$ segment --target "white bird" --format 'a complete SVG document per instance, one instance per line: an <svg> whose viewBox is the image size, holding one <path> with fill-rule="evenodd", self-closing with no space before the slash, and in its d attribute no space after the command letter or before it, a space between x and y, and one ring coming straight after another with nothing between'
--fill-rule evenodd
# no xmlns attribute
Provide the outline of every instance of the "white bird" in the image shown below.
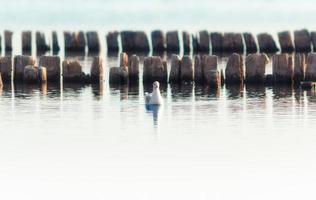
<svg viewBox="0 0 316 200"><path fill-rule="evenodd" d="M163 103L163 99L160 92L159 85L160 85L158 81L155 81L153 84L153 92L150 94L146 93L145 96L145 103L151 105L162 105Z"/></svg>

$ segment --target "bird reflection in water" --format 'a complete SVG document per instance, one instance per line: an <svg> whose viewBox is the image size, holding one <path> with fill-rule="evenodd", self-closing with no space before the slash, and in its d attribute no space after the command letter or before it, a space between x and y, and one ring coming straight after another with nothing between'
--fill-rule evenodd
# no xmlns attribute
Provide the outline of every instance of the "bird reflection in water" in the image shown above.
<svg viewBox="0 0 316 200"><path fill-rule="evenodd" d="M154 126L158 126L159 125L160 115L161 115L162 105L146 104L145 106L146 110L148 113L152 113L153 117L153 120Z"/></svg>

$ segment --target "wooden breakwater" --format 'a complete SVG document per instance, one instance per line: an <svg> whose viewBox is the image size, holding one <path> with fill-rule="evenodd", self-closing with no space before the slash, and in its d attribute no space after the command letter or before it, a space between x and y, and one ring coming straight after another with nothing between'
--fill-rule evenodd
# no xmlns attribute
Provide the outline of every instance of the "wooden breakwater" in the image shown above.
<svg viewBox="0 0 316 200"><path fill-rule="evenodd" d="M110 85L138 84L141 80L144 84L151 84L155 81L159 81L163 84L169 83L173 84L192 83L203 85L216 88L224 84L229 85L239 85L245 83L251 85L299 85L303 83L304 88L308 88L308 84L312 86L316 80L316 53L310 53L307 55L302 53L290 54L286 53L282 54L275 54L270 58L264 53L258 53L250 54L244 57L237 53L233 53L229 56L224 68L219 69L219 58L214 55L196 55L193 57L186 55L181 57L175 54L171 55L170 63L158 56L151 56L145 57L142 62L138 55L133 55L129 56L125 53L121 53L117 67L111 67L106 72L102 57L94 57L93 61L90 67L90 73L84 73L83 68L78 59L66 59L62 61L59 56L40 56L36 61L32 56L20 55L12 57L6 56L0 58L0 82L3 84L9 84L12 82L21 82L26 84L47 82L58 83L73 83L86 84L103 82L105 76L108 76ZM267 63L272 63L272 74L266 74Z"/></svg>
<svg viewBox="0 0 316 200"><path fill-rule="evenodd" d="M110 31L104 34L106 45L107 52L119 52L120 50L124 52L151 52L156 53L167 51L177 53L181 51L185 54L202 52L214 54L219 53L254 53L258 52L265 53L271 53L280 52L284 53L299 52L312 52L316 46L316 31L310 31L303 29L292 31L282 31L277 33L277 38L272 37L274 34L264 32L255 35L249 32L244 32L240 33L234 32L213 32L205 30L198 31L197 33L191 33L187 31L168 31L164 32L160 30L154 30L149 33L144 31ZM57 39L62 39L65 52L100 52L101 46L99 32L95 31L63 31L61 38L56 31L52 31L50 37L39 31L35 31L35 47L37 52L43 52L52 50L56 55L61 48L60 41ZM32 50L32 42L33 36L32 31L22 31L21 36L21 41L22 53L26 54ZM4 50L10 52L13 48L12 43L13 31L6 30L3 34L4 40Z"/></svg>
<svg viewBox="0 0 316 200"><path fill-rule="evenodd" d="M245 52L250 53L254 53L258 52L265 53L271 53L280 52L284 53L299 52L311 52L316 46L316 31L310 31L303 29L301 30L297 30L292 33L289 31L284 31L277 33L277 40L275 40L272 34L266 32L255 35L249 32L238 33L230 32L210 32L206 30L199 31L198 33L190 33L186 31L168 31L165 33L160 30L155 30L150 33L150 40L146 37L146 33L143 31L116 31L107 33L106 38L108 52L119 50L119 35L120 37L121 49L125 52L147 52L151 50L154 52L163 52L163 51L179 53L181 49L184 54L204 52L205 53L241 53Z"/></svg>
<svg viewBox="0 0 316 200"><path fill-rule="evenodd" d="M158 56L153 56L145 57L143 64L143 74L139 74L139 69L140 65L138 56L134 55L129 58L126 53L121 53L119 66L110 68L109 78L110 84L133 84L138 83L141 77L144 84L150 83L157 81L164 83L178 84L185 83L192 83L214 87L218 87L224 84L231 85L245 84L254 85L299 85L303 83L304 86L311 84L316 80L316 53L309 53L307 56L303 53L291 54L286 53L273 55L271 59L264 53L256 53L247 55L245 59L239 54L233 53L229 56L224 69L219 69L219 58L214 55L196 55L193 57L186 55L180 57L174 53L171 57L170 65L168 70L167 62ZM267 65L272 62L272 74L266 74Z"/></svg>
<svg viewBox="0 0 316 200"><path fill-rule="evenodd" d="M234 33L230 32L224 33L203 31L193 34L186 31L169 31L165 33L159 30L152 31L149 36L143 31L113 31L105 34L107 52L118 52L122 50L130 54L121 53L118 65L109 69L109 73L106 75L101 57L95 57L88 74L84 73L78 60L61 60L59 56L40 56L37 61L29 55L7 56L0 58L0 65L1 83L5 84L10 81L28 83L47 82L92 83L101 82L108 75L110 84L137 84L141 79L144 84L150 84L154 81L173 84L190 83L200 84L217 87L223 84L263 84L267 85L282 84L290 85L294 84L299 85L303 82L303 86L307 88L316 80L316 54L311 52L316 48L316 33L303 29L292 32L284 31L277 33L278 40L274 39L270 33L260 33L255 36L251 33ZM35 35L36 51L46 51L51 50L56 53L63 47L65 52L99 52L101 48L99 33L95 31L78 31L74 32L68 31L63 31L63 45L59 44L57 31L51 32L51 42L47 39L44 33L37 31ZM170 64L159 56L148 56L142 62L139 57L129 52L151 52L155 55L155 52L172 52ZM32 31L23 31L21 35L22 53L32 51ZM4 31L4 51L12 51L12 35L13 31ZM225 69L219 69L218 58L215 54L216 52L229 54ZM266 74L266 67L268 63L272 63L272 74ZM265 53L280 52L269 59ZM183 51L183 56L176 55L179 51ZM246 57L240 55L247 52ZM196 53L191 56L187 53Z"/></svg>
<svg viewBox="0 0 316 200"><path fill-rule="evenodd" d="M66 59L61 62L60 57L56 56L41 56L37 61L31 56L22 55L18 55L13 57L7 56L0 58L0 82L3 84L11 84L11 82L26 83L26 84L43 83L49 82L54 83L59 83L62 81L66 83L78 83L82 84L93 83L98 83L102 81L104 75L102 58L98 57L94 57L90 70L89 75L83 72L83 67L78 60L70 60Z"/></svg>

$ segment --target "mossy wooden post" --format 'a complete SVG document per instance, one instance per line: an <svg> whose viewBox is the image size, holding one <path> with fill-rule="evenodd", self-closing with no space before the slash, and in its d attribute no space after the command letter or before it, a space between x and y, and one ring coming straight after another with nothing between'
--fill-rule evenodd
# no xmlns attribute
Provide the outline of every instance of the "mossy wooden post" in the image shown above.
<svg viewBox="0 0 316 200"><path fill-rule="evenodd" d="M294 67L294 61L293 56L290 55L286 53L284 54L277 54L272 57L272 67L274 84L287 84L291 85L293 83Z"/></svg>
<svg viewBox="0 0 316 200"><path fill-rule="evenodd" d="M251 54L246 57L245 64L246 71L245 75L246 77L245 79L246 83L255 84L263 84L265 80L266 65L268 64L269 60L268 56L264 53L257 53L255 54Z"/></svg>
<svg viewBox="0 0 316 200"><path fill-rule="evenodd" d="M180 83L180 73L181 61L179 56L175 54L172 54L171 59L171 67L169 75L169 83Z"/></svg>
<svg viewBox="0 0 316 200"><path fill-rule="evenodd" d="M243 61L242 56L236 53L233 53L228 59L225 71L225 76L226 78L225 83L228 84L242 84L244 80L244 74Z"/></svg>
<svg viewBox="0 0 316 200"><path fill-rule="evenodd" d="M278 51L279 50L276 44L276 43L271 35L267 33L261 33L257 35L257 38L260 52L265 53L274 53Z"/></svg>
<svg viewBox="0 0 316 200"><path fill-rule="evenodd" d="M11 82L12 78L12 58L10 56L6 56L4 57L0 57L0 72L2 75L2 81L5 82Z"/></svg>
<svg viewBox="0 0 316 200"><path fill-rule="evenodd" d="M166 34L166 39L167 51L172 52L179 52L180 50L180 45L178 31L168 31Z"/></svg>
<svg viewBox="0 0 316 200"><path fill-rule="evenodd" d="M91 78L91 82L94 83L99 83L103 81L104 79L104 69L103 62L102 58L101 58L97 56L98 57L94 57L91 67L90 74Z"/></svg>
<svg viewBox="0 0 316 200"><path fill-rule="evenodd" d="M32 56L19 55L14 57L14 81L21 82L23 81L24 72L24 68L29 65L32 66L36 65L35 64L35 61Z"/></svg>
<svg viewBox="0 0 316 200"><path fill-rule="evenodd" d="M41 56L39 59L39 66L42 66L46 68L47 76L47 81L50 82L60 82L61 70L61 64L60 57L58 56Z"/></svg>

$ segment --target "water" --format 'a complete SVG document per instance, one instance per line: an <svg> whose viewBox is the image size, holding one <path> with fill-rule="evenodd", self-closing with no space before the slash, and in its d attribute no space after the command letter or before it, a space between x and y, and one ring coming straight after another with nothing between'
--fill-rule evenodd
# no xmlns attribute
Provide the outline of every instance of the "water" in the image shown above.
<svg viewBox="0 0 316 200"><path fill-rule="evenodd" d="M154 112L147 111L144 104L144 92L149 90L142 84L132 87L122 86L118 88L109 87L108 78L100 85L34 85L6 84L0 94L0 199L12 200L23 199L29 200L104 199L218 199L222 200L241 199L315 199L314 187L316 182L316 134L316 91L303 91L298 88L280 87L223 86L218 90L191 85L171 86L162 86L162 93L165 102L164 106ZM54 1L2 0L0 8L2 28L15 30L13 55L21 53L19 31L26 29L50 31L57 30L61 39L61 31L65 29L98 30L100 35L104 35L106 30L131 28L148 30L159 27L165 30L177 28L193 31L201 29L218 30L249 30L254 32L266 30L273 32L286 29L306 28L313 29L315 19L313 1L309 0L299 2L275 0L267 1L260 0L255 2L247 0L236 1L157 1L130 1L118 0L114 2L97 0L87 1ZM107 74L110 67L117 65L117 57L108 57L104 47L104 37L101 37L102 47L100 54L104 59ZM87 73L91 62L91 58L87 54L79 57ZM220 59L220 67L224 68L226 57ZM267 69L267 73L271 73L271 64ZM62 50L59 55L64 58ZM34 49L31 55L36 56Z"/></svg>
<svg viewBox="0 0 316 200"><path fill-rule="evenodd" d="M315 125L316 93L284 88L253 88L225 87L217 91L193 86L169 87L163 92L165 103L156 116L145 109L142 92L138 94L138 90L134 88L109 89L89 86L76 88L72 87L61 91L57 88L48 88L47 93L33 87L19 86L13 95L10 88L2 90L0 105L1 109L0 182L0 196L4 199L67 199L71 198L78 199L123 199L127 197L131 199L168 199L175 198L190 199L194 197L200 199L251 199L255 198L272 199L305 197L309 200L313 195L312 186L315 182L315 151L316 137L314 133Z"/></svg>

